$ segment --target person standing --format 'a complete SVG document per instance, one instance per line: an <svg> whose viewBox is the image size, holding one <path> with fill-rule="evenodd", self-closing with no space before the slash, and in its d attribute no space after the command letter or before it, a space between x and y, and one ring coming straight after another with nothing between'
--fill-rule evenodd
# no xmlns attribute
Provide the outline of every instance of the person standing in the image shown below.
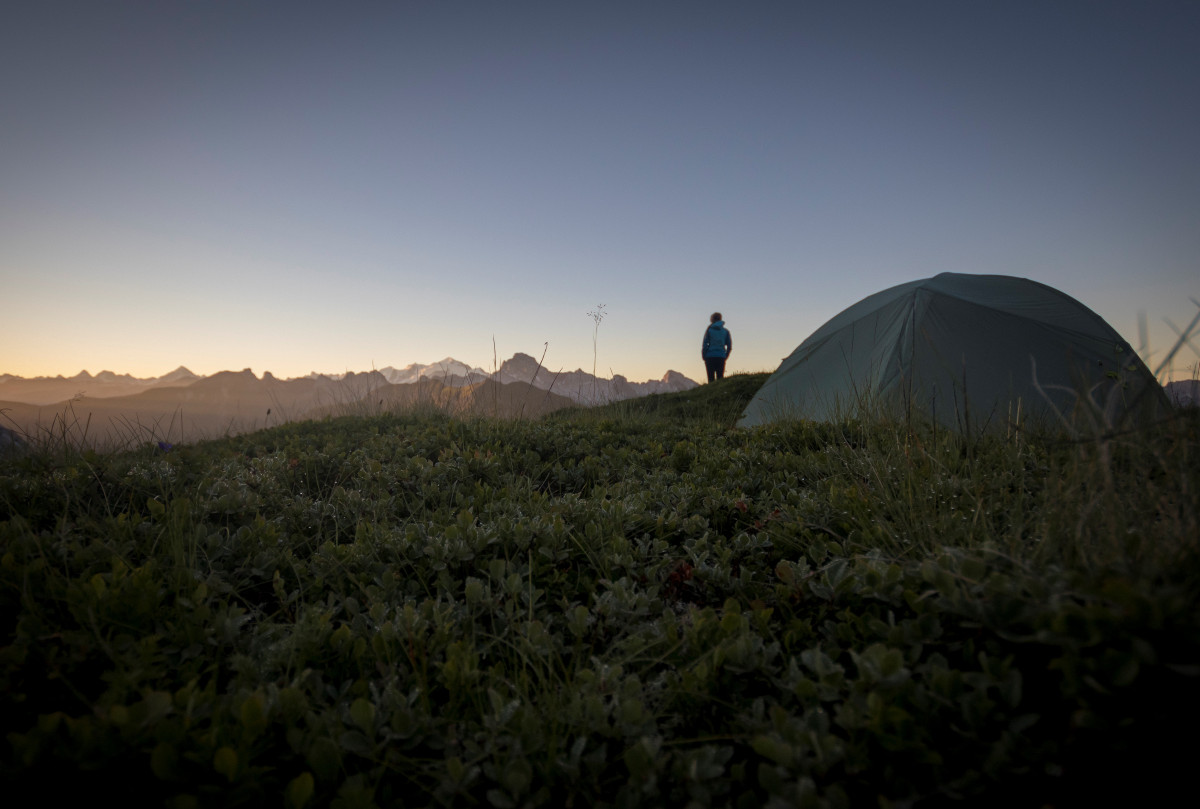
<svg viewBox="0 0 1200 809"><path fill-rule="evenodd" d="M709 326L705 332L702 344L702 357L706 365L707 379L710 383L717 379L723 379L726 361L732 350L732 341L730 332L726 328L720 312L714 312L711 316Z"/></svg>

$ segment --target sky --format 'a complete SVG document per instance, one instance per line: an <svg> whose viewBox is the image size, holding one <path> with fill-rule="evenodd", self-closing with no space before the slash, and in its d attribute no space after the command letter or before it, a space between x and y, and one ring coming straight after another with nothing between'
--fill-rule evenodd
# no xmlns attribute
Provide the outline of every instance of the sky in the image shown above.
<svg viewBox="0 0 1200 809"><path fill-rule="evenodd" d="M246 368L286 377L431 363L448 356L488 369L518 351L544 358L546 367L650 380L671 369L703 379L700 343L711 312L721 310L734 339L727 372L771 370L822 323L873 291L947 271L1022 276L1056 287L1095 310L1138 348L1140 312L1147 324L1153 368L1176 338L1196 313L1200 292L1200 2L555 2L46 2L7 3L0 12L0 373L70 376L83 369L156 377L182 365L201 375ZM1198 357L1188 345L1176 357L1177 374L1190 376Z"/></svg>

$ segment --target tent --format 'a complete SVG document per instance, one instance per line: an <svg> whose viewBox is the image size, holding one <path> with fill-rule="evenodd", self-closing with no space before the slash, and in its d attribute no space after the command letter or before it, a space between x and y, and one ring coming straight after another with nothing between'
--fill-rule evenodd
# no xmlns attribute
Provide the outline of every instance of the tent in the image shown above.
<svg viewBox="0 0 1200 809"><path fill-rule="evenodd" d="M1160 385L1124 339L1100 317L1067 294L1033 281L1009 276L946 273L902 284L868 296L825 323L782 362L749 404L738 426L752 426L787 418L828 421L865 412L906 417L919 411L943 424L969 431L1007 427L1015 422L1067 426L1111 427L1128 418L1160 414L1170 408Z"/></svg>

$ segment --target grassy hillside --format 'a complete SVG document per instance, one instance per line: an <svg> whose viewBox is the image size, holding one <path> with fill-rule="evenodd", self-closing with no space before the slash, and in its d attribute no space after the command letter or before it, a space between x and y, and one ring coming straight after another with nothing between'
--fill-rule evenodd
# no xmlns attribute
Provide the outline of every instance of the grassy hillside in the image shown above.
<svg viewBox="0 0 1200 809"><path fill-rule="evenodd" d="M1066 441L959 440L945 433L857 423L728 429L757 378L734 378L684 394L518 421L391 413L296 424L194 445L106 454L50 448L0 459L0 719L0 774L11 789L51 802L77 789L176 806L558 806L562 805L685 806L1087 805L1132 799L1156 803L1189 784L1192 746L1177 739L1200 705L1200 562L1195 492L1200 490L1200 418L1194 412L1145 433Z"/></svg>
<svg viewBox="0 0 1200 809"><path fill-rule="evenodd" d="M577 408L559 413L554 417L597 422L596 421L639 419L664 420L732 426L740 417L746 406L768 377L769 373L733 375L714 383L703 385L682 393L656 394L589 408Z"/></svg>

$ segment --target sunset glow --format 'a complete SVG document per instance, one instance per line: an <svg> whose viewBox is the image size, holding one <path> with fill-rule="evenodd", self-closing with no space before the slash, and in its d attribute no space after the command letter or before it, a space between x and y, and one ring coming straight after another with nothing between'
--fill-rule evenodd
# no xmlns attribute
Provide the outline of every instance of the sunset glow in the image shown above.
<svg viewBox="0 0 1200 809"><path fill-rule="evenodd" d="M546 355L546 366L656 379L670 368L701 379L700 340L710 312L723 311L735 342L729 372L771 370L818 326L868 293L945 271L1023 276L1054 286L1094 309L1137 346L1139 312L1146 313L1153 367L1177 338L1163 318L1182 328L1197 311L1189 296L1200 297L1200 48L1200 6L1191 3L1014 5L1006 3L804 4L477 4L157 4L113 3L17 4L0 25L0 289L0 373L34 376L108 370L150 378L184 365L199 375L247 367L285 377L427 363L448 356L485 368L517 352ZM1186 345L1176 357L1176 374L1190 376L1198 356ZM595 346L589 309L607 305Z"/></svg>

